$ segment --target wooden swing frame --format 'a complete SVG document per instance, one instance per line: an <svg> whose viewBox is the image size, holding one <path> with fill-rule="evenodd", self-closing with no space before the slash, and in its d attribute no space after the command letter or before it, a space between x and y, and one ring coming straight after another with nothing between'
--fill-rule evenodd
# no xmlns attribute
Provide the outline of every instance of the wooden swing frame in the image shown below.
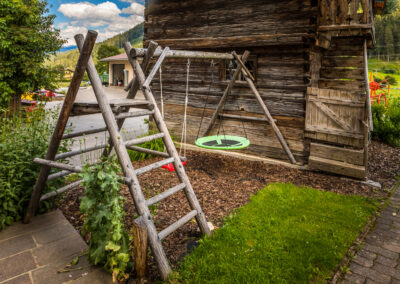
<svg viewBox="0 0 400 284"><path fill-rule="evenodd" d="M232 60L236 61L237 67L224 92L207 128L202 136L208 136L213 128L217 119L224 116L221 112L228 98L231 93L238 76L242 73L248 85L262 109L266 117L265 121L270 124L277 138L292 164L296 164L296 161L286 141L271 114L268 108L264 102L254 83L255 78L247 68L245 64L250 54L250 52L246 50L241 57L234 51L230 53L203 52L199 51L171 50L167 47L164 49L158 46L154 52L153 57L173 58L196 59L211 59ZM131 57L134 58L146 57L149 51L145 48L132 48L130 52ZM155 71L154 74L150 74L142 87L148 88L155 74ZM154 66L153 71L159 70L163 60L158 60L157 62L158 66ZM164 53L165 49L168 49L168 53Z"/></svg>

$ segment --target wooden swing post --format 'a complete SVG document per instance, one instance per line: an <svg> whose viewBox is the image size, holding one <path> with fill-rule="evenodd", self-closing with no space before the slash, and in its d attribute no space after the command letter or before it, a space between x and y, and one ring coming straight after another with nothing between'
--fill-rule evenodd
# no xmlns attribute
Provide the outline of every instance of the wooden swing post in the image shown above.
<svg viewBox="0 0 400 284"><path fill-rule="evenodd" d="M287 143L275 122L268 108L265 104L260 94L255 86L253 82L246 73L243 69L241 70L249 86L256 98L263 110L263 111L267 118L274 131L274 132L278 139L282 147L288 156L292 164L296 164L296 161Z"/></svg>

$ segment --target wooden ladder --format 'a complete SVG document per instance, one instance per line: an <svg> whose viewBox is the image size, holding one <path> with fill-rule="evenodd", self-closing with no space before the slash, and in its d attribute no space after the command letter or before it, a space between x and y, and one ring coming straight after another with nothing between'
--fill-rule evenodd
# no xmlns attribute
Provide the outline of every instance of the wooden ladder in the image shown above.
<svg viewBox="0 0 400 284"><path fill-rule="evenodd" d="M149 86L151 81L164 59L168 49L161 55L146 80L144 73L149 68L153 54L157 46L155 42L149 45L149 51L141 66L137 61L130 56L131 47L129 43L124 44L128 57L134 69L136 77L132 83L127 99L117 102L109 102L103 88L92 59L90 55L98 33L89 30L85 40L83 35L74 36L80 51L80 56L54 132L46 155L45 159L35 158L35 162L42 165L27 211L24 222L29 222L36 211L40 201L47 199L57 194L78 186L80 182L78 181L56 191L40 196L47 181L76 172L81 172L82 168L57 162L57 160L70 157L93 150L104 148L103 154L108 154L107 148L114 148L124 174L124 181L128 186L141 221L147 227L148 239L162 279L167 279L171 271L166 255L162 247L161 241L193 218L195 218L200 229L203 234L210 235L210 230L203 212L181 162L182 157L179 156ZM89 108L88 113L101 112L110 136L108 144L77 151L73 151L56 155L59 146L62 139L100 132L106 128L78 132L64 135L64 131L69 117L75 112L80 114L85 106ZM158 233L151 216L149 206L165 199L183 189L192 211L174 223ZM158 195L146 200L140 185L138 176L170 163L174 164L176 174L180 182L179 184ZM123 141L121 130L124 120L130 117L138 117L148 115L152 116L160 133L127 141ZM97 104L85 105L74 102L86 68L91 83L97 100ZM153 154L165 157L166 159L135 170L130 160L127 149ZM135 145L161 138L163 139L167 153L145 149ZM146 101L132 99L141 88L144 92ZM50 171L52 167L64 170L58 173L50 175ZM131 106L144 108L136 111L128 111Z"/></svg>

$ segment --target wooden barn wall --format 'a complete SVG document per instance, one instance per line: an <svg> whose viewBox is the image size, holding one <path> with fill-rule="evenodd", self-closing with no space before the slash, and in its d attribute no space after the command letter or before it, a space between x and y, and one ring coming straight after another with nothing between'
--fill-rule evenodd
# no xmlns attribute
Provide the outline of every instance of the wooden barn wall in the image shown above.
<svg viewBox="0 0 400 284"><path fill-rule="evenodd" d="M250 48L251 54L257 58L256 85L273 116L277 120L277 124L297 160L305 164L308 154L304 136L305 98L307 86L309 82L309 47L305 45L295 46L255 48ZM189 97L187 138L189 143L193 143L200 128L200 135L204 132L217 105L227 85L227 81L221 81L222 71L222 61L215 61L214 73L215 83L210 86L211 76L210 60L192 60L190 64ZM162 67L163 87L163 93L165 108L165 119L169 129L175 136L180 137L183 119L186 83L186 71L187 61L179 59L167 59ZM266 157L288 160L270 125L265 122L255 121L243 121L245 131L252 144L249 148L240 152ZM224 113L265 118L262 110L249 88L245 82L237 82L224 108ZM226 134L245 136L240 120L224 118L222 125ZM160 102L160 89L159 80L157 76L152 85L157 101ZM218 120L211 134L216 134L221 120ZM201 121L204 106L207 100L207 105L205 109L203 123ZM244 50L238 50L239 54Z"/></svg>
<svg viewBox="0 0 400 284"><path fill-rule="evenodd" d="M283 0L279 1L271 0L233 0L229 1L223 0L146 0L144 41L153 40L167 42L170 47L210 47L214 48L217 41L221 47L239 46L245 42L248 47L281 40L284 42L301 41L303 35L315 34L318 0ZM256 41L251 41L251 37L260 35L268 37L258 37ZM198 38L205 39L202 41L189 41ZM237 38L231 41L227 38ZM280 37L287 34L286 38ZM226 40L217 40L222 38Z"/></svg>
<svg viewBox="0 0 400 284"><path fill-rule="evenodd" d="M313 139L339 145L344 145L362 149L365 143L364 138L365 127L361 121L365 121L365 104L366 96L363 51L364 38L360 37L338 37L333 39L330 48L322 52L322 57L319 82L319 88L345 91L345 97L325 97L329 100L336 100L337 104L330 104L329 106L334 112L351 126L352 131L345 131L341 128L325 115L313 116L313 111L307 111L307 131L306 136ZM314 131L310 131L308 124L319 127ZM326 133L323 132L326 128Z"/></svg>
<svg viewBox="0 0 400 284"><path fill-rule="evenodd" d="M305 105L306 90L310 80L309 53L309 42L315 37L318 0L250 0L246 1L238 0L227 1L219 0L147 0L145 15L145 46L150 39L174 49L187 49L226 52L236 51L241 54L247 48L256 59L256 85L277 123L291 150L298 161L306 164L309 151L304 135ZM182 126L186 78L186 60L168 59L163 65L163 90L166 113L165 120L170 130L179 138ZM190 71L190 92L188 114L188 143L194 143L199 127L209 88L210 78L210 61L192 60ZM240 152L260 156L288 160L270 125L265 122L255 121L243 121L247 135L251 142L251 147ZM233 91L224 109L225 113L247 116L264 117L262 110L251 91L243 81L235 84ZM221 80L222 62L215 61L215 82L212 86L200 131L204 132L227 84ZM242 121L223 118L223 127L226 133L243 136ZM158 101L160 100L159 83L156 79L152 86ZM220 121L216 122L212 135L218 131Z"/></svg>

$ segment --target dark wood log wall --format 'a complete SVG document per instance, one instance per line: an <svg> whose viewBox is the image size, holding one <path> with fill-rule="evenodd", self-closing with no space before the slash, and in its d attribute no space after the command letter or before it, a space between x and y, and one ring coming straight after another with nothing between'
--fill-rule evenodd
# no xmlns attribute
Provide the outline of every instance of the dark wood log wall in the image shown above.
<svg viewBox="0 0 400 284"><path fill-rule="evenodd" d="M309 151L304 135L305 123L305 98L310 79L310 47L315 36L317 7L317 1L304 0L276 1L269 0L227 1L215 0L153 1L146 2L145 43L152 40L176 49L208 50L226 52L234 50L241 54L247 48L256 59L256 85L275 119L290 148L298 161L306 164ZM188 112L188 142L193 143L200 125L204 105L209 94L201 131L203 133L227 84L223 79L224 62L215 60L215 82L209 90L211 75L210 61L200 60L191 60L190 77L190 92ZM163 88L165 108L165 119L170 130L179 138L183 120L186 79L186 60L168 59L163 65ZM243 121L247 135L251 142L251 147L240 152L261 156L288 160L270 125L261 121ZM237 82L232 93L224 109L225 113L247 116L263 117L261 109L245 82ZM226 134L244 136L242 121L224 118L222 126ZM160 92L158 78L153 81L153 90L159 102ZM223 131L219 121L212 132Z"/></svg>

